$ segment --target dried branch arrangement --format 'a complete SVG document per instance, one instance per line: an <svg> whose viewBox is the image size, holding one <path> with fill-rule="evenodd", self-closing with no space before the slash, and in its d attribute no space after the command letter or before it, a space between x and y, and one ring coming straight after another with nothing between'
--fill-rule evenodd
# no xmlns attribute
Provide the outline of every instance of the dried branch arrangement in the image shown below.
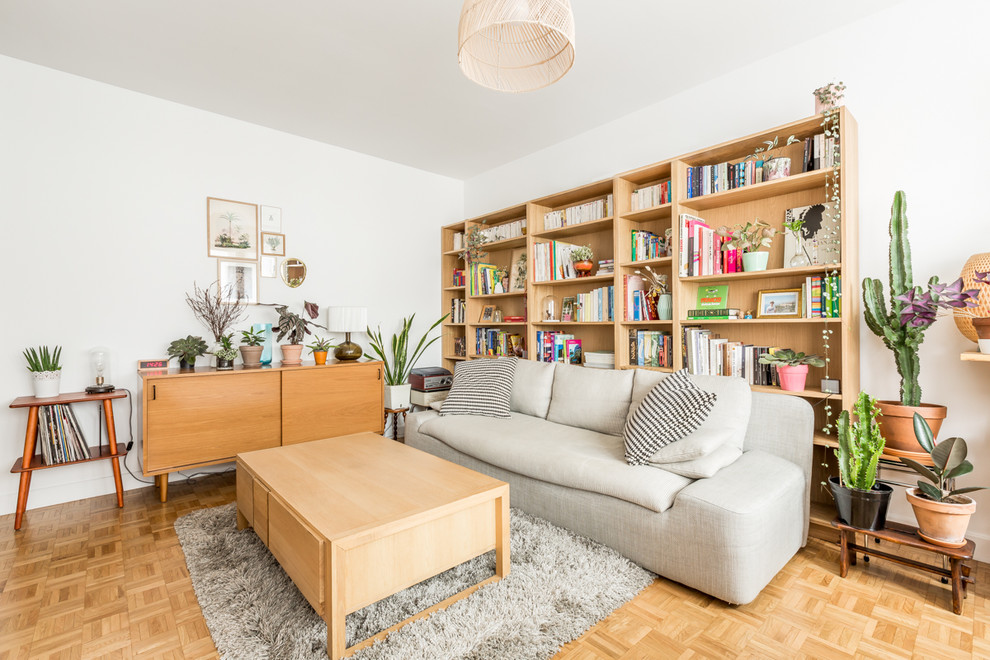
<svg viewBox="0 0 990 660"><path fill-rule="evenodd" d="M192 295L186 293L186 301L198 320L202 322L212 333L216 342L220 342L222 338L233 324L244 317L246 313L246 306L239 300L234 297L232 284L221 289L219 282L215 281L204 289L199 288L194 281L194 290Z"/></svg>

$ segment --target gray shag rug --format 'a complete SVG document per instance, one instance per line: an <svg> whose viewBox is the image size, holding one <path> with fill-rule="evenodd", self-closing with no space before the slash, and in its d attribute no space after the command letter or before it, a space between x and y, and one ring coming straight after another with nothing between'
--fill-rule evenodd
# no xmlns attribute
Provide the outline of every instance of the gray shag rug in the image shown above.
<svg viewBox="0 0 990 660"><path fill-rule="evenodd" d="M486 586L445 609L403 627L376 643L353 654L354 660L456 659L546 659L641 591L656 577L607 547L512 508L510 517L511 569L509 577ZM253 530L236 530L236 504L200 510L179 518L174 524L187 562L195 592L219 654L225 659L326 659L326 625L305 600ZM347 646L362 641L494 574L494 552L490 552L351 614L346 619Z"/></svg>

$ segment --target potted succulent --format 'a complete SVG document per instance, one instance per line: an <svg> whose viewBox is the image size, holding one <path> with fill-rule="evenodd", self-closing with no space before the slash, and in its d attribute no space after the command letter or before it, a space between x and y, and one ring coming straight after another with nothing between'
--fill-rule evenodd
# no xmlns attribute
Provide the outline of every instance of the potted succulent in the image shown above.
<svg viewBox="0 0 990 660"><path fill-rule="evenodd" d="M27 368L33 377L34 392L36 398L47 398L59 396L60 387L61 367L60 360L61 346L56 346L53 350L46 346L41 346L36 349L32 347L24 350L23 354L27 362Z"/></svg>
<svg viewBox="0 0 990 660"><path fill-rule="evenodd" d="M571 249L570 256L573 265L578 277L585 277L591 275L591 271L594 267L593 258L594 256L591 247L587 246L577 246Z"/></svg>
<svg viewBox="0 0 990 660"><path fill-rule="evenodd" d="M383 363L385 378L385 407L391 409L408 408L411 387L407 382L409 373L425 350L437 340L438 336L426 342L430 332L443 322L449 315L444 315L430 327L419 341L411 356L408 355L409 335L415 314L403 320L402 329L398 335L393 335L391 341L391 351L387 350L379 327L377 332L367 328L367 333L372 350Z"/></svg>
<svg viewBox="0 0 990 660"><path fill-rule="evenodd" d="M801 391L805 389L807 375L809 366L820 368L825 366L825 361L817 355L807 355L802 352L796 352L791 349L782 349L778 348L760 357L759 363L772 365L776 367L779 378L781 389L787 391Z"/></svg>
<svg viewBox="0 0 990 660"><path fill-rule="evenodd" d="M763 181L769 181L790 176L791 159L787 157L782 157L775 154L779 149L801 141L790 135L784 145L779 145L779 136L775 136L773 140L763 141L764 147L758 147L746 160L762 161L763 175Z"/></svg>
<svg viewBox="0 0 990 660"><path fill-rule="evenodd" d="M167 349L167 353L170 358L179 358L179 369L193 369L195 366L196 358L207 353L208 347L206 343L201 337L189 335L185 338L174 340Z"/></svg>
<svg viewBox="0 0 990 660"><path fill-rule="evenodd" d="M758 217L752 222L748 222L744 225L735 225L731 230L724 226L719 228L716 233L726 240L723 244L724 250L735 249L741 251L744 271L749 272L766 270L770 253L759 248L769 248L772 244L774 237L779 231L770 225L761 221Z"/></svg>
<svg viewBox="0 0 990 660"><path fill-rule="evenodd" d="M329 349L333 347L329 339L324 339L314 335L315 341L307 347L313 355L316 365L325 365Z"/></svg>
<svg viewBox="0 0 990 660"><path fill-rule="evenodd" d="M946 487L948 481L972 472L974 466L966 459L968 452L966 443L962 438L952 437L935 444L933 432L921 415L915 414L913 420L914 429L919 443L929 455L932 466L927 466L909 458L899 457L902 462L916 471L928 482L919 479L917 488L908 489L905 494L914 511L919 529L919 535L927 541L944 547L961 547L966 544L965 536L970 519L976 508L976 501L962 494L984 489L986 487L972 486L950 490Z"/></svg>
<svg viewBox="0 0 990 660"><path fill-rule="evenodd" d="M965 290L961 278L950 284L941 284L936 276L929 280L927 290L913 284L912 264L906 213L906 200L903 191L896 191L893 201L889 229L890 240L889 263L890 308L885 304L883 285L879 280L867 277L863 281L864 315L867 327L893 352L900 379L900 400L879 400L882 415L881 430L887 442L888 453L899 456L905 453L916 458L923 458L925 454L914 433L913 417L916 412L924 418L936 437L946 414L946 407L938 404L923 403L919 381L920 364L919 347L924 340L924 332L936 321L939 311L959 312L976 306L979 291Z"/></svg>
<svg viewBox="0 0 990 660"><path fill-rule="evenodd" d="M232 339L233 333L225 334L220 337L220 348L213 351L217 359L217 370L233 370L233 364L238 352L232 345Z"/></svg>
<svg viewBox="0 0 990 660"><path fill-rule="evenodd" d="M261 366L260 358L264 348L265 334L260 330L254 330L253 327L246 330L241 331L242 339L241 337L242 344L239 348L244 366L246 368L256 368Z"/></svg>
<svg viewBox="0 0 990 660"><path fill-rule="evenodd" d="M892 487L876 481L878 461L886 445L876 420L880 413L876 400L861 391L853 410L857 420L851 423L849 411L842 411L837 420L838 448L834 450L839 466L839 477L829 477L829 483L839 517L849 525L863 529L875 530L884 528Z"/></svg>
<svg viewBox="0 0 990 660"><path fill-rule="evenodd" d="M276 341L280 341L284 338L288 338L289 343L280 346L283 365L296 365L301 364L301 352L304 347L302 343L306 334L312 334L308 326L312 325L326 330L327 328L310 320L318 317L319 309L317 304L304 301L304 314L310 317L307 319L300 315L289 311L286 305L275 304L276 310L279 316L278 322L274 330L276 334Z"/></svg>
<svg viewBox="0 0 990 660"><path fill-rule="evenodd" d="M838 83L830 83L813 91L815 99L815 114L821 114L833 110L843 98L846 87L841 81Z"/></svg>

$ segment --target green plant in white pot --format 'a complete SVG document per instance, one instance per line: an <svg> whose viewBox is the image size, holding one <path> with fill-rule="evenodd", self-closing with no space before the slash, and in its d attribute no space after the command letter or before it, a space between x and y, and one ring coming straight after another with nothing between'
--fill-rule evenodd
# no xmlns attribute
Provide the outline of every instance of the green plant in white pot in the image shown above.
<svg viewBox="0 0 990 660"><path fill-rule="evenodd" d="M439 335L427 341L429 334L449 316L444 315L429 328L419 341L410 356L408 351L410 346L409 334L416 314L414 314L403 320L402 330L391 338L390 351L386 346L379 327L377 331L373 331L370 327L366 330L372 350L383 363L385 378L385 407L391 409L409 408L410 402L410 393L411 387L407 382L410 371L427 348L439 339Z"/></svg>
<svg viewBox="0 0 990 660"><path fill-rule="evenodd" d="M31 347L22 352L28 364L27 369L32 373L35 393L36 398L47 398L59 396L61 371L60 357L61 347L57 346L52 350L47 346L41 346L36 349Z"/></svg>
<svg viewBox="0 0 990 660"><path fill-rule="evenodd" d="M723 244L723 250L734 249L741 251L744 271L749 272L767 270L769 252L761 249L771 247L775 235L780 232L770 225L761 221L758 217L752 222L748 222L744 225L735 225L731 230L724 226L719 228L716 233L726 240Z"/></svg>

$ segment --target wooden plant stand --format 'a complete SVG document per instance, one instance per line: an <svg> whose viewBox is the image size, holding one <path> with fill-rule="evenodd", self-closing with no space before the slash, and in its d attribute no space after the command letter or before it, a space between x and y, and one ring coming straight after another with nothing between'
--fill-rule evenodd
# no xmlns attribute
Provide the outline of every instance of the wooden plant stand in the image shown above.
<svg viewBox="0 0 990 660"><path fill-rule="evenodd" d="M386 428L391 415L393 424L392 432L393 430L392 436L393 440L404 442L404 438L400 440L398 437L398 415L401 413L404 425L409 408L407 406L402 408L384 408L384 417Z"/></svg>
<svg viewBox="0 0 990 660"><path fill-rule="evenodd" d="M888 521L884 529L873 531L852 527L835 518L831 524L840 532L840 577L845 578L850 565L856 565L857 552L870 556L886 559L913 568L933 573L949 580L952 586L952 608L954 613L958 615L962 613L962 599L966 597L966 585L975 582L970 575L970 567L966 562L972 560L975 549L975 541L969 540L961 548L952 548L940 546L927 542L917 535L917 527ZM855 533L861 533L868 537L935 553L949 559L950 569L932 565L862 546L855 542ZM850 535L854 536L850 543Z"/></svg>
<svg viewBox="0 0 990 660"><path fill-rule="evenodd" d="M119 458L127 454L125 445L116 443L115 426L111 399L126 398L125 391L114 391L107 393L89 395L84 392L61 394L56 397L37 398L32 396L19 397L10 404L9 408L29 408L23 457L16 460L11 469L11 473L20 473L20 479L14 525L15 531L20 529L26 507L32 471L107 459L112 461L118 507L123 507L123 492L119 462ZM89 448L90 456L85 459L48 465L44 464L41 454L35 454L39 413L40 407L58 404L80 403L81 402L102 402L108 438L108 448L101 445Z"/></svg>

